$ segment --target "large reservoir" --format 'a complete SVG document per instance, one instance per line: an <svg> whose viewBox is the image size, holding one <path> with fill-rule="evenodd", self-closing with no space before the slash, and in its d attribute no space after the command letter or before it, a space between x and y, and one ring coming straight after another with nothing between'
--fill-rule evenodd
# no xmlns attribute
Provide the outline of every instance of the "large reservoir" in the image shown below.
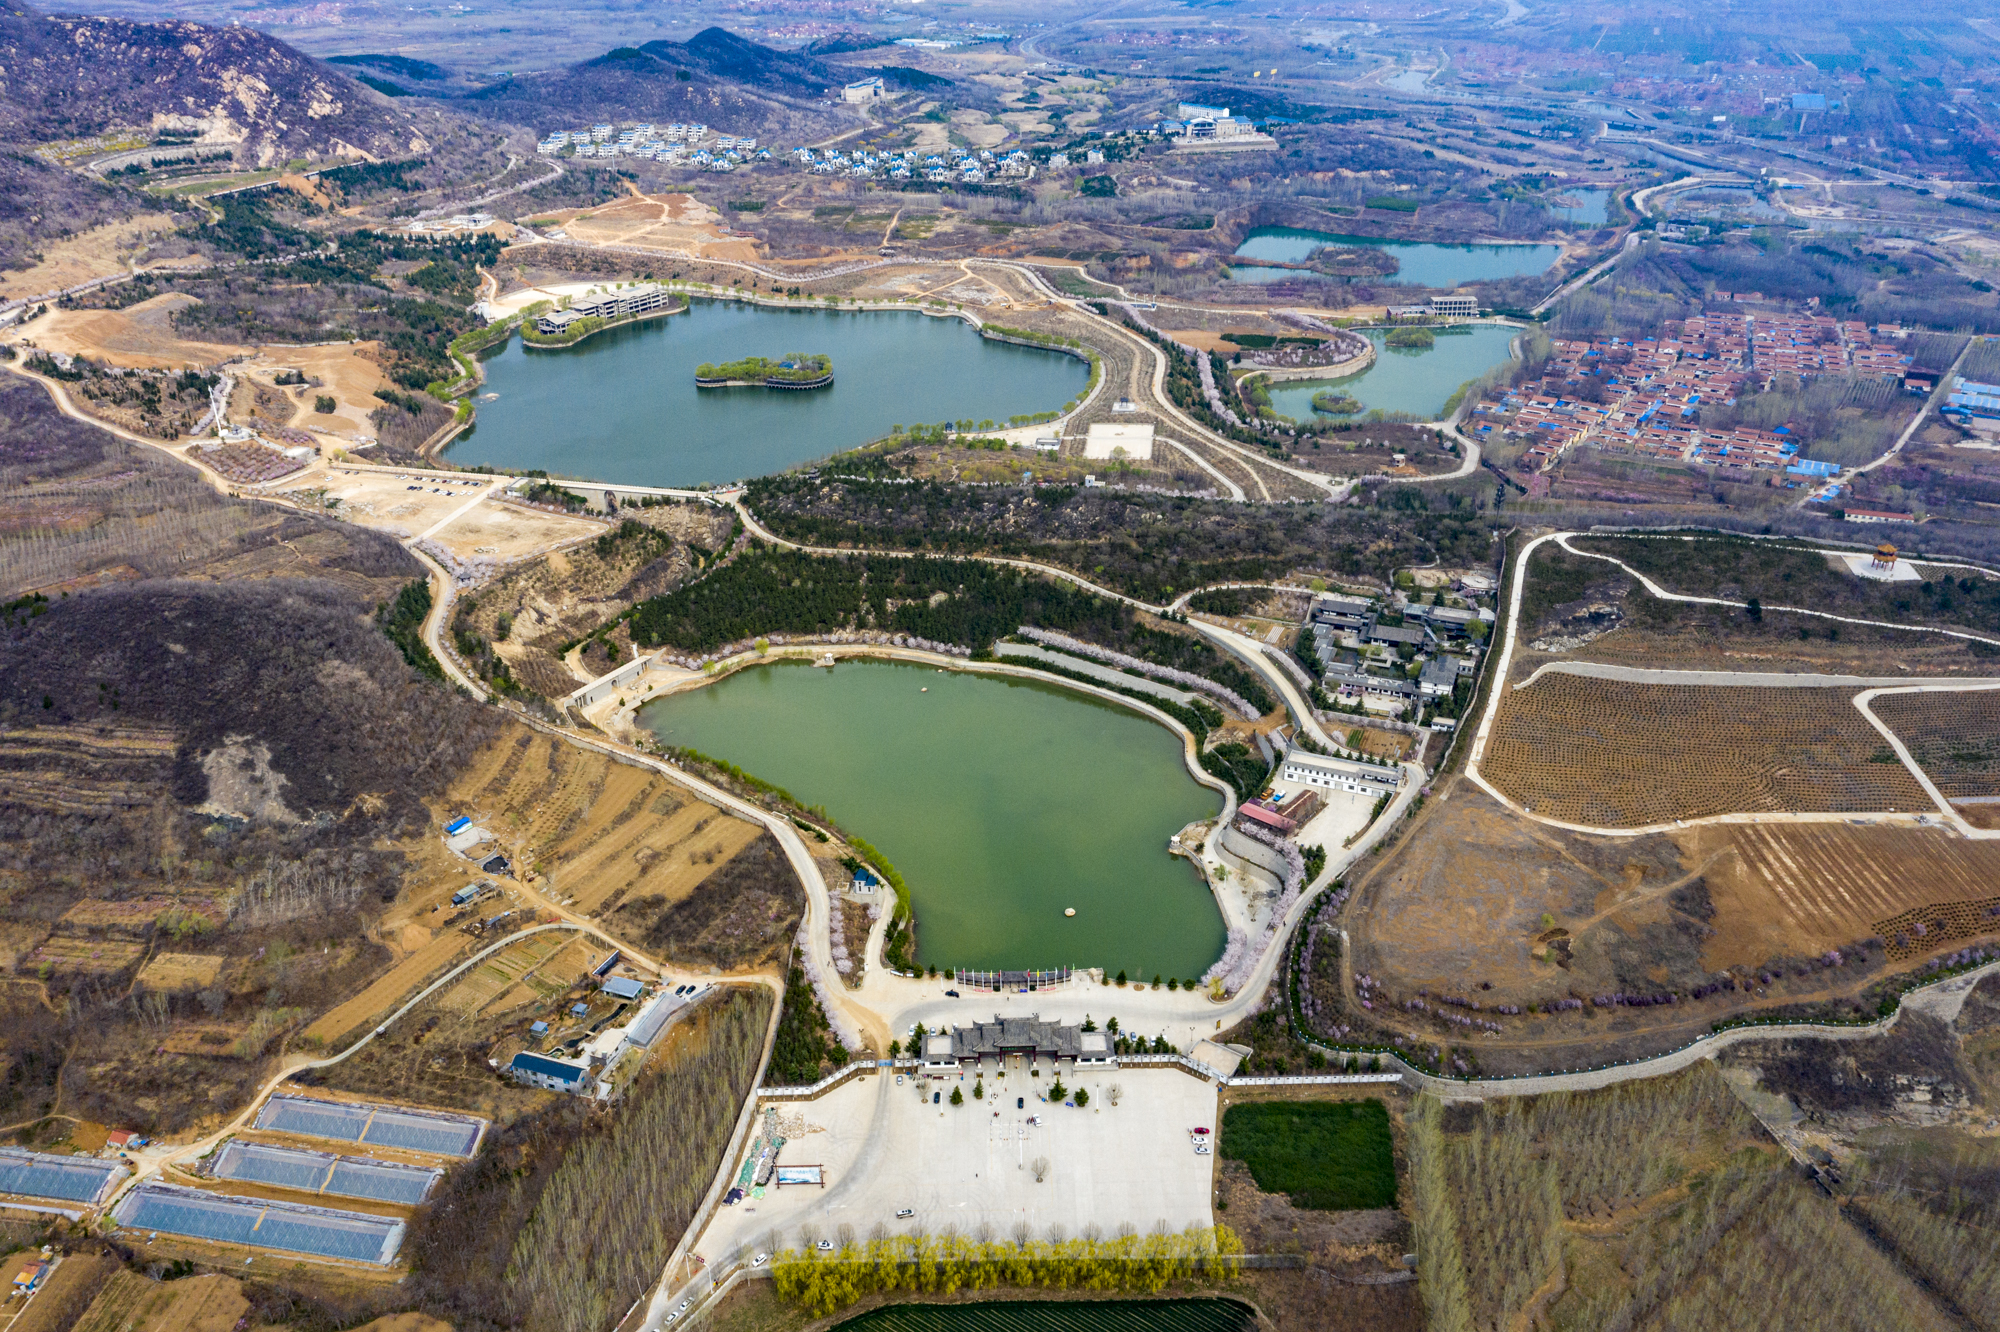
<svg viewBox="0 0 2000 1332"><path fill-rule="evenodd" d="M1378 353L1374 362L1359 374L1336 380L1319 379L1282 381L1268 385L1273 411L1297 421L1357 419L1372 409L1428 421L1439 417L1455 389L1509 359L1509 344L1519 330L1499 325L1475 325L1437 334L1434 347L1422 350L1388 348L1382 330L1367 332ZM1364 410L1354 418L1320 417L1312 408L1313 395L1333 388L1356 399Z"/></svg>
<svg viewBox="0 0 2000 1332"><path fill-rule="evenodd" d="M1560 246L1549 244L1448 244L1394 240L1279 227L1254 228L1234 253L1241 256L1285 263L1305 263L1314 251L1324 248L1384 248L1396 258L1400 268L1395 275L1375 281L1449 288L1472 282L1497 280L1546 272L1561 254ZM1234 281L1262 283L1312 278L1316 275L1303 270L1239 266L1229 269Z"/></svg>
<svg viewBox="0 0 2000 1332"><path fill-rule="evenodd" d="M1132 711L1055 686L902 664L846 661L831 670L798 663L757 667L645 706L640 719L667 744L692 747L785 788L879 849L907 879L918 924L918 956L927 965L984 969L1099 966L1140 976L1198 977L1221 953L1225 929L1211 892L1189 865L1167 854L1167 840L1188 823L1217 815L1221 796L1194 781L1183 764L1181 736Z"/></svg>
<svg viewBox="0 0 2000 1332"><path fill-rule="evenodd" d="M689 312L601 332L566 350L527 349L516 338L485 362L486 391L499 397L480 404L474 427L447 450L453 466L489 465L628 484L678 486L730 481L768 474L885 436L892 426L963 419L1004 421L1011 415L1057 410L1088 384L1088 366L1073 356L987 340L965 322L915 313L772 309L738 302L696 300ZM795 392L755 388L698 390L692 382L696 366L797 351L830 355L837 381L829 388Z"/></svg>

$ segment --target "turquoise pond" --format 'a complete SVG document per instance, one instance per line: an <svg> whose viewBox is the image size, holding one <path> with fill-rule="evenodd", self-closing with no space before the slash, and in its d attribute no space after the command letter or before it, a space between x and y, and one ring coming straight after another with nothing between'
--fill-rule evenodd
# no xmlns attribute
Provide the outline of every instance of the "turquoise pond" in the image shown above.
<svg viewBox="0 0 2000 1332"><path fill-rule="evenodd" d="M1399 271L1386 281L1447 288L1473 282L1498 280L1546 272L1560 256L1560 247L1552 244L1448 244L1404 241L1277 227L1255 228L1234 252L1240 256L1289 263L1303 263L1316 250L1330 246L1342 248L1364 247L1388 249L1399 262ZM1230 268L1232 281L1262 283L1313 276L1295 270L1248 267Z"/></svg>
<svg viewBox="0 0 2000 1332"><path fill-rule="evenodd" d="M1405 414L1423 420L1437 419L1454 390L1509 358L1509 344L1519 331L1499 325L1472 325L1458 333L1439 333L1432 348L1424 350L1390 349L1384 345L1385 332L1375 330L1367 332L1378 353L1373 365L1358 374L1335 380L1321 379L1286 381L1268 385L1273 408L1278 414L1296 420L1347 419L1317 415L1310 404L1315 393L1337 389L1357 399L1364 409Z"/></svg>
<svg viewBox="0 0 2000 1332"><path fill-rule="evenodd" d="M985 339L964 321L912 313L774 309L730 301L695 300L688 312L607 330L567 349L528 349L516 338L484 361L486 392L498 397L479 405L474 426L447 449L451 464L544 470L558 475L639 485L681 486L731 481L775 472L883 437L893 425L966 419L1003 421L1014 415L1056 410L1086 387L1089 367L1077 357ZM837 380L824 390L786 391L760 388L696 389L692 378L698 364L798 352L828 354Z"/></svg>

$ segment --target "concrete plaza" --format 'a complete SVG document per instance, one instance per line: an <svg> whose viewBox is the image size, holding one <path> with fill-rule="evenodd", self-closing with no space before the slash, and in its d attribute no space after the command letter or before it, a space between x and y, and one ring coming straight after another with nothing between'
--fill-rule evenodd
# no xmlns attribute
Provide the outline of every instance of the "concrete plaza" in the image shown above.
<svg viewBox="0 0 2000 1332"><path fill-rule="evenodd" d="M1065 1082L1090 1092L1090 1105L1081 1109L1041 1099L1050 1080L1014 1068L1003 1078L986 1076L983 1100L972 1100L973 1077L909 1078L897 1087L893 1073L856 1077L813 1102L778 1102L782 1115L804 1117L807 1132L785 1142L779 1165L822 1165L826 1185L769 1187L763 1197L720 1209L695 1248L714 1271L808 1240L866 1240L876 1233L945 1233L1013 1240L1024 1224L1035 1238L1049 1238L1052 1226L1073 1237L1094 1226L1108 1238L1128 1225L1145 1234L1163 1221L1172 1230L1211 1223L1212 1156L1196 1154L1189 1130L1217 1127L1215 1087L1176 1068L1095 1069ZM965 1092L963 1106L948 1103L953 1088ZM1043 1182L1036 1182L1036 1162L1046 1160ZM1120 1088L1119 1105L1110 1105L1109 1088Z"/></svg>

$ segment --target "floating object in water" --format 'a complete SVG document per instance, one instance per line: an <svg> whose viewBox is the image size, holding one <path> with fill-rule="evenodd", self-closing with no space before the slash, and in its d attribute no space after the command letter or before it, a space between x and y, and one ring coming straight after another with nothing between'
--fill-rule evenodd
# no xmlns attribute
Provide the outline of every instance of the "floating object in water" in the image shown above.
<svg viewBox="0 0 2000 1332"><path fill-rule="evenodd" d="M928 692L927 686L920 688L920 692Z"/></svg>
<svg viewBox="0 0 2000 1332"><path fill-rule="evenodd" d="M1075 908L1065 908L1064 915L1067 917L1073 917L1077 914Z"/></svg>

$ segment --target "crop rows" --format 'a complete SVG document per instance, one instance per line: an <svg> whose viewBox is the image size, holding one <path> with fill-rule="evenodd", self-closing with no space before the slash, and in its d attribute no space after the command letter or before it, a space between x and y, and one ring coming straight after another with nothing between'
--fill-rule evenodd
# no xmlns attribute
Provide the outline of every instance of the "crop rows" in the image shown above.
<svg viewBox="0 0 2000 1332"><path fill-rule="evenodd" d="M1929 799L1841 689L1724 687L1640 684L1553 673L1507 695L1481 768L1496 785L1535 813L1590 826L1628 827L1736 812L1848 812L1928 809Z"/></svg>
<svg viewBox="0 0 2000 1332"><path fill-rule="evenodd" d="M1947 798L2000 796L2000 690L1891 694L1872 699L1870 707L1906 744L1919 766Z"/></svg>

